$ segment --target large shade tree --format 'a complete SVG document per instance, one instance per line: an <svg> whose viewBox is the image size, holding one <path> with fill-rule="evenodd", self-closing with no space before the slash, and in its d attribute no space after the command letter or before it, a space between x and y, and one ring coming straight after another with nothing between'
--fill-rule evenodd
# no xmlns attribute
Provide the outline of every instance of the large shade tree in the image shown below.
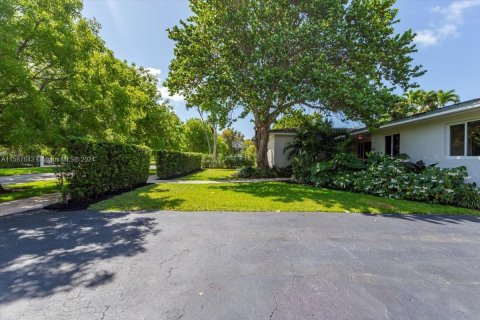
<svg viewBox="0 0 480 320"><path fill-rule="evenodd" d="M242 110L241 116L251 115L254 120L258 167L267 167L267 147L270 128L278 116L293 107L301 105L320 109L324 111L341 113L348 119L361 121L370 126L375 126L389 108L393 105L394 89L406 90L415 85L410 79L422 75L421 67L412 65L410 54L416 51L413 42L414 34L409 30L399 34L395 30L397 9L393 8L394 0L191 0L191 8L193 15L169 30L169 37L175 41L175 56L170 65L170 72L166 84L172 93L180 93L188 98L228 101L227 105L233 105Z"/></svg>
<svg viewBox="0 0 480 320"><path fill-rule="evenodd" d="M157 89L158 80L145 69L118 59L99 36L99 24L94 20L85 19L82 14L82 0L1 0L0 8L0 145L25 152L33 152L45 147L53 149L62 144L69 135L82 136L100 140L119 141L149 145L154 148L179 149L180 122L166 103L159 103L160 96Z"/></svg>

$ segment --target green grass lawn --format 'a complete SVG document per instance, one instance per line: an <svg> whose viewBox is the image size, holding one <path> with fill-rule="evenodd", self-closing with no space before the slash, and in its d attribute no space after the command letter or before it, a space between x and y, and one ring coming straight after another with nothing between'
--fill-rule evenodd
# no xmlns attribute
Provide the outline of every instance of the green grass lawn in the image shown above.
<svg viewBox="0 0 480 320"><path fill-rule="evenodd" d="M14 190L13 192L9 192L4 194L0 194L0 203L20 199L27 198L44 194L53 193L58 191L57 185L55 180L51 180L47 181L43 181L15 184L4 186L5 188Z"/></svg>
<svg viewBox="0 0 480 320"><path fill-rule="evenodd" d="M55 168L51 167L28 167L26 168L0 168L0 176L5 176L20 175L27 174L46 173L53 173L55 172Z"/></svg>
<svg viewBox="0 0 480 320"><path fill-rule="evenodd" d="M200 180L207 181L218 180L222 180L232 178L236 171L235 169L204 169L202 170L197 172L183 177L178 178L177 180Z"/></svg>
<svg viewBox="0 0 480 320"><path fill-rule="evenodd" d="M199 211L273 211L306 212L310 211L327 212L383 213L451 214L459 214L480 215L480 211L408 201L383 198L367 195L278 182L259 182L257 183L230 183L197 185L189 184L164 184L148 186L138 189L93 205L89 208L100 211L158 210Z"/></svg>

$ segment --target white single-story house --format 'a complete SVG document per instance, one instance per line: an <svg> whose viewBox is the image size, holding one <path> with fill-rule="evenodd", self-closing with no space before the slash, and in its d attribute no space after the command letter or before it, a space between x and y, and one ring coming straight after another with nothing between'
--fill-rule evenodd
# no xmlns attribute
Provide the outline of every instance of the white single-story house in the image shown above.
<svg viewBox="0 0 480 320"><path fill-rule="evenodd" d="M360 158L364 158L369 151L377 152L392 155L407 154L413 162L421 160L427 165L436 163L440 167L451 167L466 166L469 176L465 182L474 182L480 185L480 99L475 99L427 112L418 114L388 122L371 132L366 128L352 130L352 135L354 150ZM285 166L289 163L282 151L285 145L294 139L296 131L280 130L273 130L270 137L272 141L269 145L269 163L273 166Z"/></svg>
<svg viewBox="0 0 480 320"><path fill-rule="evenodd" d="M285 167L289 165L291 161L289 160L284 152L285 147L294 140L297 133L297 129L272 129L270 132L268 146L267 159L268 157L268 163L270 167L276 167L281 168Z"/></svg>

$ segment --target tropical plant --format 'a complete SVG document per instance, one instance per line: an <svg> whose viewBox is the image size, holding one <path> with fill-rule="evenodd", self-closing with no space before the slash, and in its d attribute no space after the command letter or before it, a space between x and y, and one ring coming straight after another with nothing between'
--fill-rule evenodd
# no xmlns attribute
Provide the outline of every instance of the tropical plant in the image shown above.
<svg viewBox="0 0 480 320"><path fill-rule="evenodd" d="M214 105L205 105L206 109L212 107L215 113L225 115L233 109L240 109L241 117L252 116L254 123L257 166L268 167L267 150L270 128L279 116L291 109L300 106L341 113L351 120L359 120L370 126L375 126L389 110L395 97L392 92L396 89L407 90L415 85L411 79L422 75L421 67L412 65L412 53L416 51L411 30L399 34L394 28L398 20L394 0L369 1L359 0L306 0L302 1L282 0L197 0L189 2L193 15L168 31L170 37L175 43L175 56L170 65L170 71L165 84L172 93L182 94L189 102L219 101L220 110Z"/></svg>
<svg viewBox="0 0 480 320"><path fill-rule="evenodd" d="M394 119L412 115L418 113L431 111L443 107L450 102L455 103L461 102L458 94L455 93L455 90L450 90L446 91L442 90L435 91L431 90L430 91L420 90L410 90L400 97L396 103L393 111L390 115Z"/></svg>
<svg viewBox="0 0 480 320"><path fill-rule="evenodd" d="M316 163L327 160L331 160L336 154L344 152L350 142L350 130L343 128L334 128L332 120L326 120L320 119L320 120L305 124L299 128L294 141L286 146L284 151L288 159L292 160L292 164L295 177L300 181L304 182L308 182L310 178L311 167Z"/></svg>
<svg viewBox="0 0 480 320"><path fill-rule="evenodd" d="M440 168L434 165L426 166L421 163L411 163L407 155L401 155L396 158L375 153L371 153L365 163L358 165L350 160L353 155L337 155L335 160L320 162L312 167L312 182L319 186L365 193L385 197L454 205L470 208L480 209L480 189L474 184L467 184L463 181L467 176L466 167L450 168Z"/></svg>
<svg viewBox="0 0 480 320"><path fill-rule="evenodd" d="M436 96L437 94L437 101L438 105L440 108L445 106L446 104L450 102L454 103L458 103L460 102L460 98L458 94L456 94L455 90L447 90L449 91L438 90Z"/></svg>

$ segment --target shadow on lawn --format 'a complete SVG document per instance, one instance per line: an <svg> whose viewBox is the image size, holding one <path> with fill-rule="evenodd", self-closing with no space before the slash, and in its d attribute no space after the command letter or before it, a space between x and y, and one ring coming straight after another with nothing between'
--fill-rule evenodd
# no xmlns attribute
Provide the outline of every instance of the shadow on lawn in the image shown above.
<svg viewBox="0 0 480 320"><path fill-rule="evenodd" d="M145 251L144 244L147 234L155 234L161 231L155 228L156 224L152 218L117 213L113 214L103 214L81 211L83 212L42 212L22 214L0 218L0 305L19 299L26 299L44 297L59 292L69 291L79 287L93 287L105 284L114 280L116 274L110 270L97 270L95 274L90 268L100 261L120 256L132 256Z"/></svg>
<svg viewBox="0 0 480 320"><path fill-rule="evenodd" d="M479 217L460 215L449 215L447 206L445 215L432 215L428 214L420 215L413 215L397 214L400 210L400 206L393 203L396 201L406 201L375 197L371 195L311 187L303 185L291 183L248 183L225 186L212 186L209 188L245 193L262 198L268 197L277 202L288 203L301 202L307 199L327 208L340 208L345 211L352 212L361 212L368 215L373 213L373 209L380 210L384 216L393 217L411 221L422 221L441 224L442 223L458 223L462 221L467 221L480 222ZM410 203L415 204L415 202Z"/></svg>
<svg viewBox="0 0 480 320"><path fill-rule="evenodd" d="M340 206L345 210L349 211L353 210L371 213L371 202L363 200L360 194L352 194L355 204L354 206L349 204L349 199L345 197L345 191L341 195L338 191L311 187L299 184L289 183L277 183L239 183L234 185L224 186L211 186L212 189L219 189L225 191L231 191L245 193L262 198L271 198L274 202L289 203L301 202L307 200L312 201L327 208L331 208ZM394 208L389 205L384 205L386 210ZM383 206L379 203L377 207Z"/></svg>

